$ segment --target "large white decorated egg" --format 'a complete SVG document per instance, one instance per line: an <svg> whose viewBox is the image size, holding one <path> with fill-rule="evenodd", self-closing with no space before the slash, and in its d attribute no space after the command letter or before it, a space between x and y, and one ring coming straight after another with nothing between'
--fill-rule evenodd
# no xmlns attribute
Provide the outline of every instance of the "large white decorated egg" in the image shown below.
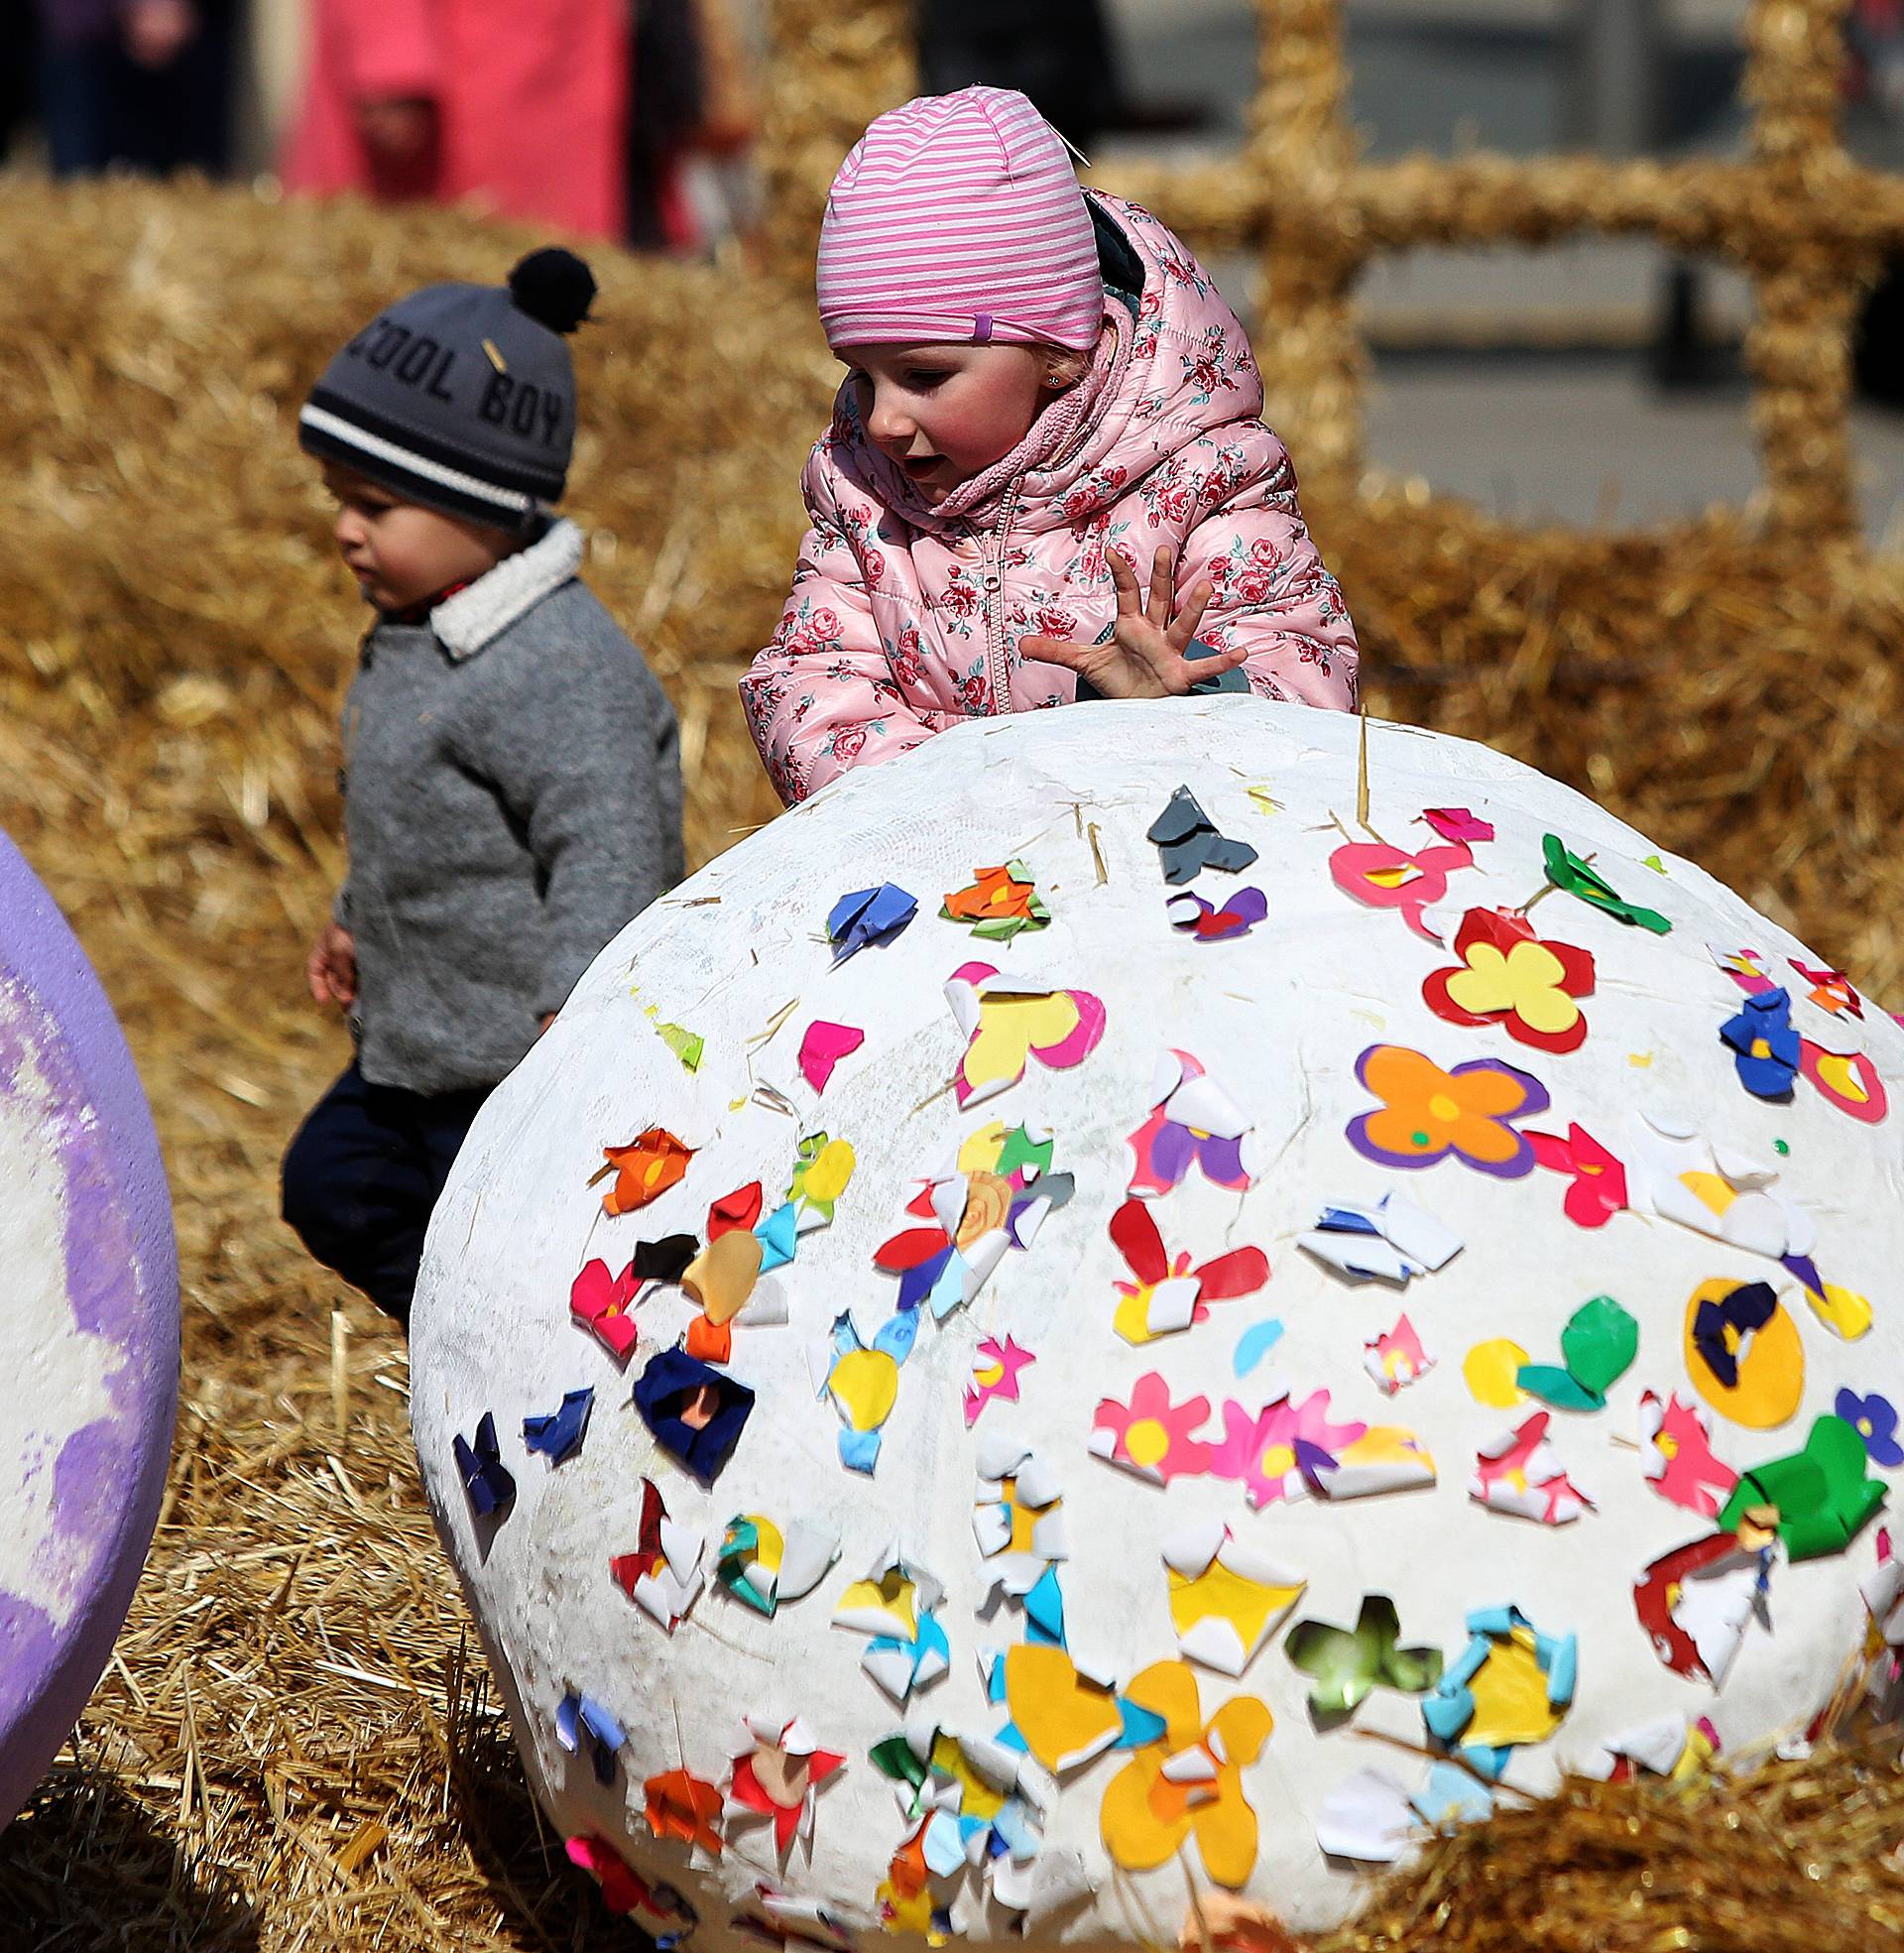
<svg viewBox="0 0 1904 1953"><path fill-rule="evenodd" d="M665 1940L869 1942L882 1932L1149 1943L1177 1932L1190 1881L1310 1926L1351 1905L1358 1868L1567 1769L1683 1774L1804 1728L1898 1600L1878 1515L1901 1463L1904 1034L1883 1010L1727 891L1560 785L1475 744L1374 724L1363 779L1354 718L1222 696L975 721L838 784L731 851L626 928L477 1122L432 1225L413 1330L418 1455L540 1800L615 1906Z"/></svg>

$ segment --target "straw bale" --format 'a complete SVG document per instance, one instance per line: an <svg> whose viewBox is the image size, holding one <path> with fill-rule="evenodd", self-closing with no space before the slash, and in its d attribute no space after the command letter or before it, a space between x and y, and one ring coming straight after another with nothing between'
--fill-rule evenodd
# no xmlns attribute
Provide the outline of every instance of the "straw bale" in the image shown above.
<svg viewBox="0 0 1904 1953"><path fill-rule="evenodd" d="M332 346L392 294L432 276L496 276L529 239L456 216L280 205L240 192L115 184L60 191L0 184L0 476L9 535L0 558L0 817L69 912L122 1016L155 1103L177 1201L185 1287L185 1401L166 1515L125 1637L69 1753L0 1847L1 1943L52 1949L551 1949L629 1943L537 1825L422 1506L407 1444L402 1344L301 1257L274 1217L276 1160L298 1116L344 1054L338 1032L303 997L300 960L340 868L334 712L360 622L292 433L296 400ZM1721 873L1893 1002L1904 1001L1902 707L1889 651L1904 633L1900 572L1776 541L1722 517L1657 537L1517 532L1402 485L1318 483L1305 500L1365 634L1374 709L1488 739L1569 780ZM638 263L601 251L602 319L580 343L585 422L572 500L598 538L591 579L648 648L686 725L693 855L701 860L773 810L732 693L740 664L771 630L798 535L797 467L833 385L808 303L737 272ZM1785 1948L1895 1942L1896 1880L1878 1862L1904 1832L1904 1789L1881 1756L1841 1754L1683 1801L1598 1789L1447 1844L1336 1945L1375 1949Z"/></svg>
<svg viewBox="0 0 1904 1953"><path fill-rule="evenodd" d="M768 27L777 57L768 66L762 157L768 218L761 231L760 254L764 267L795 293L812 293L812 253L830 183L847 151L877 114L913 96L917 82L911 0L767 0Z"/></svg>

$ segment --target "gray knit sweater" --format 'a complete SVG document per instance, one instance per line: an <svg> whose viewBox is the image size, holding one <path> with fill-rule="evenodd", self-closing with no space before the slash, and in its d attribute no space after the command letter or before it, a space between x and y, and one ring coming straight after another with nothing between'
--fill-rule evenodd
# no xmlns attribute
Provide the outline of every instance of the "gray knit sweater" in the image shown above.
<svg viewBox="0 0 1904 1953"><path fill-rule="evenodd" d="M657 679L606 610L578 579L582 537L572 524L559 521L540 540L437 606L423 625L380 621L366 638L344 710L345 803L349 869L336 914L355 938L360 990L352 1021L365 1079L428 1094L493 1085L516 1065L593 957L632 917L684 874L676 717Z"/></svg>

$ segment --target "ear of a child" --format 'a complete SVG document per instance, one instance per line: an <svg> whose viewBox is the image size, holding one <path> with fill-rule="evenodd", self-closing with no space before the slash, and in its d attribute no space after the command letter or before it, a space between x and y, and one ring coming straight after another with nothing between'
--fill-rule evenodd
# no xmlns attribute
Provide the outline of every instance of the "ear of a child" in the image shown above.
<svg viewBox="0 0 1904 1953"><path fill-rule="evenodd" d="M1091 368L1091 356L1084 351L1047 345L1043 350L1044 358L1043 386L1046 392L1059 393L1077 385Z"/></svg>

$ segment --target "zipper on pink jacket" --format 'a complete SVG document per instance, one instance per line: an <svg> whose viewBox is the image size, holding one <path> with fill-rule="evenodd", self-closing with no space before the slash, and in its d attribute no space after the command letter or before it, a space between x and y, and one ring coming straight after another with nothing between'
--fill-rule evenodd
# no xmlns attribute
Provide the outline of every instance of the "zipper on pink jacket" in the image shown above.
<svg viewBox="0 0 1904 1953"><path fill-rule="evenodd" d="M988 565L985 574L987 633L987 665L990 696L987 715L997 715L1011 711L1010 676L1002 618L1004 583L1003 557L1019 497L1020 485L1014 483L1002 504L999 519L982 558Z"/></svg>

